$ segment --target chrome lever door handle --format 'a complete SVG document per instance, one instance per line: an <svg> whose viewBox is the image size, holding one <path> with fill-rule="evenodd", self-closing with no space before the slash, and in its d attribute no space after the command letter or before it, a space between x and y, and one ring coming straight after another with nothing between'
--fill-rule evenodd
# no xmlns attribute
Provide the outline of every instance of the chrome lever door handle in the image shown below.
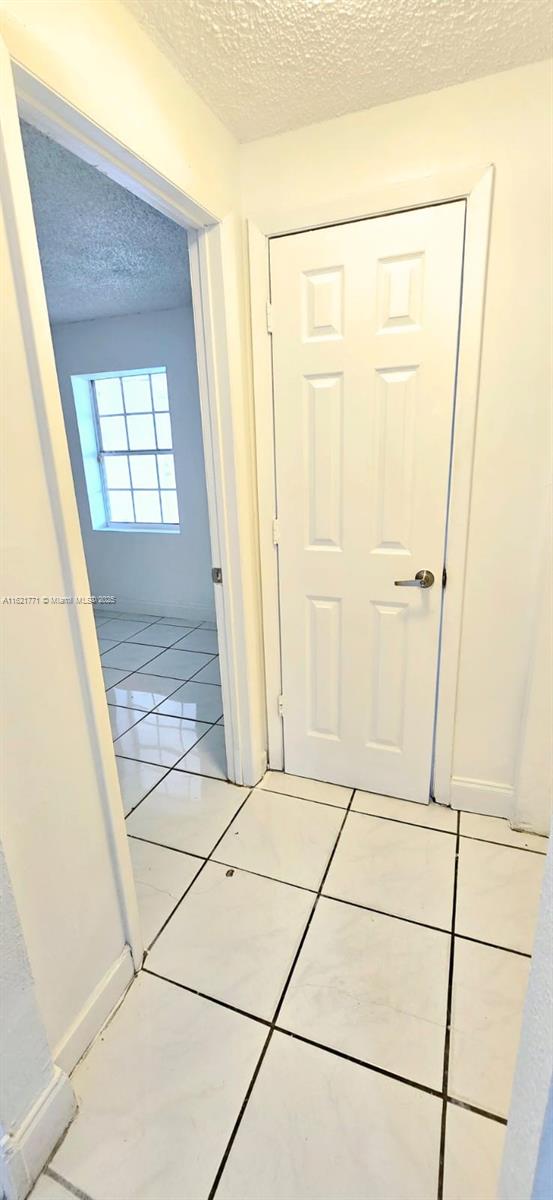
<svg viewBox="0 0 553 1200"><path fill-rule="evenodd" d="M429 570L424 569L417 572L413 579L405 580L394 580L395 586L406 587L417 587L423 589L429 588L434 584L435 578L434 574Z"/></svg>

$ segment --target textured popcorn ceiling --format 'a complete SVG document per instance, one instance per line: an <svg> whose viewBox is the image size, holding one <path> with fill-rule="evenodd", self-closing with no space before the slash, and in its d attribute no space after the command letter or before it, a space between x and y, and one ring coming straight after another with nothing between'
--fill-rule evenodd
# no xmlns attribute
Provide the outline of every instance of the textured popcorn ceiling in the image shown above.
<svg viewBox="0 0 553 1200"><path fill-rule="evenodd" d="M217 115L243 142L372 106L445 87L547 57L552 47L551 0L122 0L127 8Z"/></svg>
<svg viewBox="0 0 553 1200"><path fill-rule="evenodd" d="M52 322L73 321L171 308L192 303L186 235L184 230L116 183L23 121L21 127L50 318Z"/></svg>

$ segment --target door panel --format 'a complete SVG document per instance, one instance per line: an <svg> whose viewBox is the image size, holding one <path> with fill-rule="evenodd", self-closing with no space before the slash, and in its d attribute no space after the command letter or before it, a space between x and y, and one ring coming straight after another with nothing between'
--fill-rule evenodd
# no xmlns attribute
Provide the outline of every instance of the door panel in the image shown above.
<svg viewBox="0 0 553 1200"><path fill-rule="evenodd" d="M459 202L274 239L270 251L273 316L273 354L285 763L286 771L425 802L429 793L459 311L465 206ZM396 588L394 580L411 578L424 567L434 572L436 582L431 589Z"/></svg>

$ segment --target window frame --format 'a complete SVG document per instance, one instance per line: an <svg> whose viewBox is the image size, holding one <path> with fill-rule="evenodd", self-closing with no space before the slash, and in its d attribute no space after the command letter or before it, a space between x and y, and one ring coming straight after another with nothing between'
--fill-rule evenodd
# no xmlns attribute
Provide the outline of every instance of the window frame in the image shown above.
<svg viewBox="0 0 553 1200"><path fill-rule="evenodd" d="M170 455L175 467L175 455L173 443L170 448L159 448L153 394L152 387L152 375L164 374L167 382L167 370L165 366L158 366L92 373L80 376L81 380L87 380L91 417L96 441L98 469L104 512L104 524L94 526L96 532L136 532L177 534L181 532L179 501L177 488L162 488L159 471L158 456ZM132 450L129 445L129 435L122 380L134 376L146 376L149 384L154 431L155 448ZM119 450L104 450L96 386L96 382L104 379L119 379L121 388L122 410L121 415L124 421L128 448ZM145 522L136 520L135 491L150 491L158 494L162 513L161 494L164 490L174 492L176 498L178 518L177 522ZM137 488L133 485L130 458L139 456L155 457L157 488ZM124 456L128 459L130 484L128 488L109 488L104 464L107 458ZM132 507L135 521L112 521L110 498L110 491L130 491ZM167 386L167 410L158 410L167 413L171 422L171 409ZM131 415L149 415L137 413Z"/></svg>

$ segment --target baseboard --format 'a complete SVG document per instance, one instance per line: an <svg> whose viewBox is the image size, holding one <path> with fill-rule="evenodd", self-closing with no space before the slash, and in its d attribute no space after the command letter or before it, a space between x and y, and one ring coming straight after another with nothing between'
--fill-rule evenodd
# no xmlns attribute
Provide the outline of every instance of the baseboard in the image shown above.
<svg viewBox="0 0 553 1200"><path fill-rule="evenodd" d="M0 1147L1 1173L0 1180L3 1196L8 1200L24 1200L65 1131L76 1111L76 1102L74 1092L67 1074L58 1067L54 1065L52 1080L28 1113L16 1131L3 1136Z"/></svg>
<svg viewBox="0 0 553 1200"><path fill-rule="evenodd" d="M452 808L484 815L502 817L512 820L514 808L514 788L496 782L453 776L451 783L451 804Z"/></svg>
<svg viewBox="0 0 553 1200"><path fill-rule="evenodd" d="M121 955L109 969L92 993L73 1024L54 1050L53 1058L59 1068L69 1074L85 1052L132 981L134 974L134 970L129 947L127 945Z"/></svg>
<svg viewBox="0 0 553 1200"><path fill-rule="evenodd" d="M184 620L190 619L198 622L205 621L215 622L215 608L206 604L189 603L181 605L167 604L149 600L138 601L134 598L126 597L118 595L116 605L97 605L97 611L103 611L107 615L116 615L118 611L164 617L172 617Z"/></svg>

